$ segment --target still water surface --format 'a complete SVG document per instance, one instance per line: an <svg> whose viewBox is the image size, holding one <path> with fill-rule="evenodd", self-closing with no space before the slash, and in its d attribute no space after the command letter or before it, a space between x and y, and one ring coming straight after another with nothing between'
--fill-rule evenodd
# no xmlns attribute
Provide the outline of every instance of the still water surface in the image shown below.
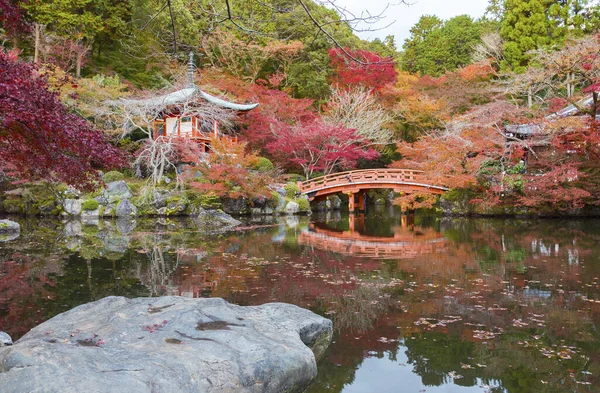
<svg viewBox="0 0 600 393"><path fill-rule="evenodd" d="M356 217L335 213L311 217L271 218L245 223L245 229L206 237L191 220L146 220L135 223L121 222L62 223L38 220L22 221L22 237L0 244L0 328L16 338L43 321L74 306L110 295L137 296L181 295L191 297L221 297L236 304L251 305L274 301L291 302L334 320L335 340L319 365L319 376L308 392L409 392L480 393L600 392L600 220L557 220L455 219L426 215L402 216L394 209L380 208Z"/></svg>

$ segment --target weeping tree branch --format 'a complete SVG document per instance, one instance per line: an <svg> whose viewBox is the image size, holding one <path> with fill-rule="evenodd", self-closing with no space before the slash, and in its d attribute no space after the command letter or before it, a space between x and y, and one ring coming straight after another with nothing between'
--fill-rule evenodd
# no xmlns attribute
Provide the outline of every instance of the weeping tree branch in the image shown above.
<svg viewBox="0 0 600 393"><path fill-rule="evenodd" d="M166 108L162 97L134 100L122 100L116 103L119 107L123 133L123 137L137 130L143 132L147 137L145 144L138 152L134 164L136 175L141 177L144 171L148 174L147 187L148 191L154 190L164 179L167 171L176 169L179 161L177 144L184 142L194 143L184 138L179 138L176 131L179 124L179 119L173 126L173 130L166 129L166 135L153 139L153 128L154 120L162 117L162 113ZM195 117L207 123L219 122L224 130L232 127L234 118L236 114L234 111L205 102L200 102L196 95L192 95L188 100L174 105L169 105L168 110L178 113L179 117ZM176 177L177 187L181 187L181 179ZM154 193L147 193L145 197L151 197Z"/></svg>

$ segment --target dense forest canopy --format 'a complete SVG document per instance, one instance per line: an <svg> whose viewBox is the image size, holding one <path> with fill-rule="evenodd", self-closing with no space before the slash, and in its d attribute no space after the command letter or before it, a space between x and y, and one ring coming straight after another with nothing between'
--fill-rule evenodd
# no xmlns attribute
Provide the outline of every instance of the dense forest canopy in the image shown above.
<svg viewBox="0 0 600 393"><path fill-rule="evenodd" d="M219 195L240 194L240 186L227 187L222 184L237 184L253 171L237 175L237 180L227 179L227 165L251 167L259 158L271 160L282 171L313 176L347 169L385 166L421 168L435 181L472 192L471 204L481 206L518 205L569 208L598 203L600 149L595 118L598 102L600 6L589 0L490 0L486 14L478 20L463 14L444 21L435 15L422 15L401 47L392 36L370 41L361 40L355 34L360 22L375 22L385 16L393 19L403 5L386 9L386 14L363 19L352 15L334 1L288 0L246 1L220 0L32 0L26 1L0 0L0 23L4 52L2 61L18 75L35 75L34 82L18 87L55 100L61 123L39 118L40 132L58 134L65 123L72 125L71 141L79 135L105 134L93 143L109 143L137 165L154 150L175 169L177 162L193 163L194 146L173 146L164 151L148 140L148 125L131 130L131 110L114 104L123 98L151 97L183 87L189 52L195 53L196 83L210 93L238 102L258 102L260 107L232 121L230 131L244 140L245 153L238 163L225 163L220 175L201 187L203 193L218 189ZM122 164L118 159L90 160L80 167L80 176L63 175L57 167L50 174L11 170L17 159L9 135L27 130L10 114L20 110L11 100L18 79L8 78L2 82L0 135L6 148L2 160L3 171L16 177L84 180L99 167ZM75 160L94 146L56 141L67 158ZM505 132L511 124L535 124L536 136ZM572 103L576 116L561 117L552 114ZM25 140L19 150L24 157L38 148ZM415 198L402 198L401 202L415 207Z"/></svg>

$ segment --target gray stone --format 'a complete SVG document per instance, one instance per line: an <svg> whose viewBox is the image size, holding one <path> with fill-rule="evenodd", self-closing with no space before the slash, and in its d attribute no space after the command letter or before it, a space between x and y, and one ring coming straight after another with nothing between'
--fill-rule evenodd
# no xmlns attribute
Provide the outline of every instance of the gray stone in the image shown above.
<svg viewBox="0 0 600 393"><path fill-rule="evenodd" d="M82 220L85 219L91 219L98 218L99 216L99 209L94 209L96 210L84 210L81 212L81 216Z"/></svg>
<svg viewBox="0 0 600 393"><path fill-rule="evenodd" d="M285 213L290 214L296 214L300 211L298 203L291 201L289 202L288 202L285 208Z"/></svg>
<svg viewBox="0 0 600 393"><path fill-rule="evenodd" d="M117 206L115 210L115 213L116 217L133 217L137 216L137 209L129 199L123 199Z"/></svg>
<svg viewBox="0 0 600 393"><path fill-rule="evenodd" d="M173 202L169 203L166 207L167 209L168 215L181 215L185 214L187 208L187 204L183 202L179 201L180 202Z"/></svg>
<svg viewBox="0 0 600 393"><path fill-rule="evenodd" d="M65 199L63 204L63 208L64 214L69 215L74 215L78 216L81 214L82 210L82 200L80 199Z"/></svg>
<svg viewBox="0 0 600 393"><path fill-rule="evenodd" d="M257 208L262 210L263 209L267 206L268 200L266 197L260 197L258 198L254 198L252 201L252 209L256 209Z"/></svg>
<svg viewBox="0 0 600 393"><path fill-rule="evenodd" d="M68 186L66 190L62 192L63 197L70 197L70 199L74 199L78 198L81 194L81 192L75 188L71 186Z"/></svg>
<svg viewBox="0 0 600 393"><path fill-rule="evenodd" d="M247 198L240 197L242 198L234 198L236 199L229 198L225 198L222 202L222 208L226 213L234 215L244 215L249 213L249 209L248 202Z"/></svg>
<svg viewBox="0 0 600 393"><path fill-rule="evenodd" d="M6 219L2 219L0 222L0 242L3 242L13 240L20 236L20 225L16 222Z"/></svg>
<svg viewBox="0 0 600 393"><path fill-rule="evenodd" d="M122 217L120 217L116 219L116 227L119 232L123 235L128 235L132 232L134 231L137 226L137 223L135 219L133 219Z"/></svg>
<svg viewBox="0 0 600 393"><path fill-rule="evenodd" d="M230 229L241 224L241 222L235 219L226 213L220 210L210 210L200 209L198 213L192 217L197 227L202 230L209 231L207 232L224 231Z"/></svg>
<svg viewBox="0 0 600 393"><path fill-rule="evenodd" d="M321 200L317 205L316 210L320 212L324 212L330 210L332 205L331 206L331 202L328 200Z"/></svg>
<svg viewBox="0 0 600 393"><path fill-rule="evenodd" d="M121 297L110 297L81 306L57 316L34 328L12 346L0 348L0 384L4 393L39 392L80 392L111 393L118 392L137 393L162 392L195 393L254 392L259 393L302 392L316 375L316 361L324 352L331 340L332 330L331 321L294 305L279 303L245 307L230 304L219 298L195 299L170 296L169 297L128 299Z"/></svg>
<svg viewBox="0 0 600 393"><path fill-rule="evenodd" d="M385 205L386 203L386 199L381 197L376 199L375 200L373 203L375 205Z"/></svg>
<svg viewBox="0 0 600 393"><path fill-rule="evenodd" d="M64 233L65 237L79 237L83 236L82 229L82 222L78 220L74 221L69 221L65 222L64 227Z"/></svg>
<svg viewBox="0 0 600 393"><path fill-rule="evenodd" d="M83 225L94 226L98 227L100 224L99 216L84 216L82 212L82 214L81 221Z"/></svg>
<svg viewBox="0 0 600 393"><path fill-rule="evenodd" d="M116 181L108 183L102 195L109 203L116 202L125 199L130 199L133 195L130 190L127 184L124 180L119 180L121 181Z"/></svg>
<svg viewBox="0 0 600 393"><path fill-rule="evenodd" d="M275 186L274 189L277 193L283 197L285 197L287 193L286 192L285 188L282 186Z"/></svg>
<svg viewBox="0 0 600 393"><path fill-rule="evenodd" d="M329 199L331 203L331 208L334 210L340 210L341 206L341 199L336 195L332 195L334 196L329 197Z"/></svg>
<svg viewBox="0 0 600 393"><path fill-rule="evenodd" d="M151 204L156 208L159 209L167 206L167 202L166 201L170 194L166 191L160 190L158 190L153 193L153 200Z"/></svg>
<svg viewBox="0 0 600 393"><path fill-rule="evenodd" d="M102 195L99 196L94 199L101 205L105 205L108 204L108 200Z"/></svg>
<svg viewBox="0 0 600 393"><path fill-rule="evenodd" d="M0 331L0 347L9 346L13 345L13 342L11 337L6 333L2 331Z"/></svg>
<svg viewBox="0 0 600 393"><path fill-rule="evenodd" d="M278 193L277 195L278 195L277 205L275 208L275 212L278 213L282 213L286 210L285 209L287 203L285 199L282 195Z"/></svg>

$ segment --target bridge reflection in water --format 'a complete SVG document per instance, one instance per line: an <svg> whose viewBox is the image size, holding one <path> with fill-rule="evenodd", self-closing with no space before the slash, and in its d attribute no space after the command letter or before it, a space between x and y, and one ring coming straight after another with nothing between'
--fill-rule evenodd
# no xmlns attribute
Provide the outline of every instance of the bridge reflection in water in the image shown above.
<svg viewBox="0 0 600 393"><path fill-rule="evenodd" d="M406 259L415 258L424 254L433 254L448 251L449 241L440 233L431 228L422 228L414 225L414 216L401 216L400 225L392 228L393 236L372 236L364 234L365 218L363 214L356 216L350 213L349 220L349 230L343 231L332 229L322 224L310 223L308 231L301 232L298 238L298 243L321 250L359 257L382 259Z"/></svg>

